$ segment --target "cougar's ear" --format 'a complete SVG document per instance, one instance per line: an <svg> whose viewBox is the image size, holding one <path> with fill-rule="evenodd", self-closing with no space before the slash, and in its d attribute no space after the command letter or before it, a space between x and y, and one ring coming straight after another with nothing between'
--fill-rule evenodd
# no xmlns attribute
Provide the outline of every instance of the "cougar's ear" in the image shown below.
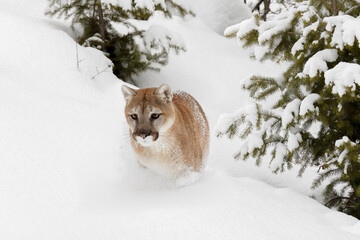
<svg viewBox="0 0 360 240"><path fill-rule="evenodd" d="M172 100L173 95L170 87L168 84L161 84L157 90L156 89L155 94L159 95L159 96L163 97L164 100L168 102L171 102Z"/></svg>
<svg viewBox="0 0 360 240"><path fill-rule="evenodd" d="M127 85L122 85L121 89L123 94L126 101L127 103L131 98L131 97L135 96L137 94L136 90L126 86Z"/></svg>

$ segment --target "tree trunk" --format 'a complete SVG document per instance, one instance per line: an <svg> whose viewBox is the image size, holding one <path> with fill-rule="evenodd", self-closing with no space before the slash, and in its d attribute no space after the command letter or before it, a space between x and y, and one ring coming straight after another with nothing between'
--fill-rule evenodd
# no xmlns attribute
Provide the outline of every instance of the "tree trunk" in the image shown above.
<svg viewBox="0 0 360 240"><path fill-rule="evenodd" d="M270 0L264 0L264 12L262 17L265 22L267 18L267 15L270 11Z"/></svg>
<svg viewBox="0 0 360 240"><path fill-rule="evenodd" d="M104 22L103 13L101 2L101 0L99 0L99 28L100 34L102 38L103 42L102 46L102 50L105 50L105 26Z"/></svg>
<svg viewBox="0 0 360 240"><path fill-rule="evenodd" d="M339 11L338 2L338 0L332 0L332 12L333 16L337 16Z"/></svg>
<svg viewBox="0 0 360 240"><path fill-rule="evenodd" d="M262 4L264 0L259 0L259 1L252 10L253 11L254 11L256 10L260 12L260 8L261 2Z"/></svg>

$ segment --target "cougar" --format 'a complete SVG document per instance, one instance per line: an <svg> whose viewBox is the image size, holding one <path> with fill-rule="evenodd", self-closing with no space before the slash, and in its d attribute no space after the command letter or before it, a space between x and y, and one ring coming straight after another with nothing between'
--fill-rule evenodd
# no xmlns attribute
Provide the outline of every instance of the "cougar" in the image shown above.
<svg viewBox="0 0 360 240"><path fill-rule="evenodd" d="M204 112L199 103L189 94L181 91L172 93L170 86L166 84L162 84L159 88L148 88L136 90L123 85L122 90L126 103L125 110L125 114L129 129L131 143L139 163L143 166L168 177L176 179L187 175L192 172L201 172L208 154L209 146L209 126Z"/></svg>

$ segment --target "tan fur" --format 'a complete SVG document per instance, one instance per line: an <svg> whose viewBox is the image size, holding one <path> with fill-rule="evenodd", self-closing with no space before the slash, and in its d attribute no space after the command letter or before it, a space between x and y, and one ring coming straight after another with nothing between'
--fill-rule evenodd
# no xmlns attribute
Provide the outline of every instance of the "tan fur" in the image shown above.
<svg viewBox="0 0 360 240"><path fill-rule="evenodd" d="M208 153L209 143L209 126L205 115L199 103L189 94L182 92L172 94L170 88L164 84L157 88L152 88L135 90L124 87L123 92L127 101L125 109L125 113L129 128L131 139L131 143L140 164L161 174L170 177L177 178L191 172L198 172L202 170ZM148 141L155 141L149 146L143 146L137 140L143 140L138 136L147 129L152 133L145 139L151 139ZM151 119L152 114L160 111L162 115L156 120ZM132 119L131 114L137 114L138 120Z"/></svg>

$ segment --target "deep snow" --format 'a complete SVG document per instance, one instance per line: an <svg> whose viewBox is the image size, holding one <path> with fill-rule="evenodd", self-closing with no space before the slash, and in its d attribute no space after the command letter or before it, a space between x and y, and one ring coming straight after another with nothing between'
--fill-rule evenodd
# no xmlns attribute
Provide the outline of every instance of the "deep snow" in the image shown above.
<svg viewBox="0 0 360 240"><path fill-rule="evenodd" d="M76 68L75 43L69 35L69 27L56 20L49 20L42 15L46 0L27 1L23 0L10 1L0 0L0 25L3 33L0 39L0 233L0 239L174 239L299 239L354 240L360 238L360 221L343 214L329 209L307 196L318 193L308 190L314 173L310 171L301 179L296 178L292 172L277 176L272 175L266 166L257 169L252 162L234 162L232 156L237 146L236 142L212 138L209 163L203 178L191 185L179 188L167 180L147 170L138 167L133 155L123 114L124 102L120 90L122 83L108 70L93 79L97 72L107 68L109 61L96 49L79 47L80 69ZM279 68L271 64L260 65L249 60L247 52L241 49L234 40L225 39L209 26L210 20L200 16L196 19L161 21L162 25L183 36L188 51L178 56L172 56L169 65L159 73L149 72L139 76L138 81L141 86L156 86L163 82L170 83L175 90L186 90L199 100L207 114L213 129L220 114L234 111L247 101L247 96L240 89L240 80L254 73L276 73ZM221 1L213 0L209 3L198 0L198 6L204 5L203 11L215 12ZM220 12L226 20L226 8Z"/></svg>

